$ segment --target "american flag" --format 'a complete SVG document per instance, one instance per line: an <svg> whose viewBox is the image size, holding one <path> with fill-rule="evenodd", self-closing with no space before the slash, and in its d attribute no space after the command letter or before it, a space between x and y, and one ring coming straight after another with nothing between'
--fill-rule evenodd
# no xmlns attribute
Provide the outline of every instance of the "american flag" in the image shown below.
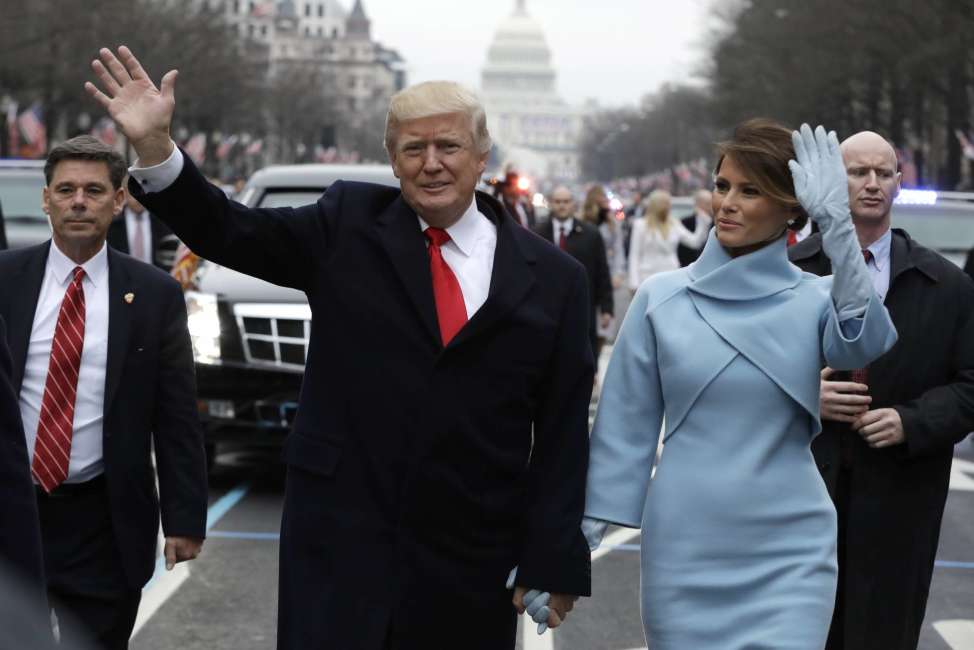
<svg viewBox="0 0 974 650"><path fill-rule="evenodd" d="M217 148L216 153L217 159L222 160L226 159L239 139L238 135L234 134L223 139Z"/></svg>
<svg viewBox="0 0 974 650"><path fill-rule="evenodd" d="M114 146L117 138L117 133L114 121L106 117L99 120L94 126L91 131L91 135L97 138L109 146Z"/></svg>
<svg viewBox="0 0 974 650"><path fill-rule="evenodd" d="M17 110L18 106L16 102L10 101L7 106L7 112L6 117L8 132L8 151L10 156L16 156L19 151L19 130L17 126Z"/></svg>
<svg viewBox="0 0 974 650"><path fill-rule="evenodd" d="M262 149L262 139L256 139L251 142L248 146L246 150L246 155L256 155L260 153Z"/></svg>
<svg viewBox="0 0 974 650"><path fill-rule="evenodd" d="M32 153L35 157L43 156L47 150L47 141L46 128L43 122L43 112L40 103L35 103L21 114L17 120L20 131L24 138L26 144L30 145Z"/></svg>
<svg viewBox="0 0 974 650"><path fill-rule="evenodd" d="M206 134L202 132L198 132L187 141L184 146L186 152L197 165L201 165L205 160L206 138Z"/></svg>
<svg viewBox="0 0 974 650"><path fill-rule="evenodd" d="M184 291L191 290L196 288L196 272L199 266L200 258L195 254L184 244L181 242L176 252L175 261L171 270L171 274L181 285Z"/></svg>
<svg viewBox="0 0 974 650"><path fill-rule="evenodd" d="M264 2L257 2L252 5L251 14L252 17L262 17L275 15L275 3L271 1L266 1Z"/></svg>

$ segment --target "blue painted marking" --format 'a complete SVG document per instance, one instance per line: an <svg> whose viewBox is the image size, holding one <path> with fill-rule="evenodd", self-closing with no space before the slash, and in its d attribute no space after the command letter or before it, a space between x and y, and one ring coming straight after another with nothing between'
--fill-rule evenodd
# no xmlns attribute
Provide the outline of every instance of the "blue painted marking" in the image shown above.
<svg viewBox="0 0 974 650"><path fill-rule="evenodd" d="M207 509L207 515L206 530L208 531L231 509L246 495L250 488L250 483L245 483L234 488L219 499L211 506ZM165 556L160 556L156 562L153 574L149 581L143 588L144 591L149 588L157 578L160 575L165 571Z"/></svg>
<svg viewBox="0 0 974 650"><path fill-rule="evenodd" d="M249 532L225 531L213 531L208 534L208 538L220 538L250 540L256 540L279 541L280 537L279 533Z"/></svg>
<svg viewBox="0 0 974 650"><path fill-rule="evenodd" d="M934 565L939 568L951 568L970 569L974 569L974 562L965 562L953 561L937 560Z"/></svg>

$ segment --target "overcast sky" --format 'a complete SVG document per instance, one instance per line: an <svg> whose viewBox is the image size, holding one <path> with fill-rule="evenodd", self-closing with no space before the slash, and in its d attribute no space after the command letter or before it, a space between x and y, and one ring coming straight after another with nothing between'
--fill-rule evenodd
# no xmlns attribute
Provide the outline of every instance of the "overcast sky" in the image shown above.
<svg viewBox="0 0 974 650"><path fill-rule="evenodd" d="M528 13L540 23L552 52L560 95L570 103L580 103L591 96L604 106L636 103L646 93L655 90L665 81L687 81L705 57L709 0L525 0ZM497 27L514 9L516 0L362 0L372 23L373 36L385 45L397 49L407 62L410 83L433 79L453 79L478 89L487 51ZM353 0L343 0L349 7Z"/></svg>

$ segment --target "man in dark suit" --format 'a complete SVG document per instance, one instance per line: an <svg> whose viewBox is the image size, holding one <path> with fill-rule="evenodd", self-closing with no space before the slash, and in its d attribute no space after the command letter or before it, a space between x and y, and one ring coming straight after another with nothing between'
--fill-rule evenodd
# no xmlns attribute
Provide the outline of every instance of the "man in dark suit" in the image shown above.
<svg viewBox="0 0 974 650"><path fill-rule="evenodd" d="M4 250L8 248L8 243L6 235L4 218L3 216L2 205L0 205L0 250Z"/></svg>
<svg viewBox="0 0 974 650"><path fill-rule="evenodd" d="M573 195L567 187L559 186L551 194L549 198L552 218L534 229L539 235L552 242L577 260L585 267L588 280L591 305L589 327L593 353L598 357L597 332L597 312L601 313L601 327L607 328L613 314L613 290L607 262L605 244L600 232L595 226L574 218L576 207Z"/></svg>
<svg viewBox="0 0 974 650"><path fill-rule="evenodd" d="M828 642L828 650L916 650L935 561L954 445L974 429L974 284L958 267L911 239L905 231L890 228L890 214L900 180L894 149L879 135L867 131L850 137L841 145L848 174L852 217L877 294L882 298L899 333L897 345L867 368L848 374L824 369L820 402L824 429L811 446L838 512L839 578L836 607ZM828 259L821 251L821 235L813 235L789 250L790 259L804 270L824 276L832 273Z"/></svg>
<svg viewBox="0 0 974 650"><path fill-rule="evenodd" d="M163 222L152 214L126 190L125 195L125 206L123 212L114 219L108 229L107 238L108 245L141 261L152 264L167 272L171 272L172 262L171 258L176 248L171 229Z"/></svg>
<svg viewBox="0 0 974 650"><path fill-rule="evenodd" d="M701 220L700 215L706 216L705 222L712 224L712 195L710 191L705 189L700 189L694 195L694 213L687 216L681 219L682 223L687 229L691 233L695 232L697 225ZM695 261L700 254L702 248L692 248L680 243L677 249L677 256L681 267L687 266Z"/></svg>
<svg viewBox="0 0 974 650"><path fill-rule="evenodd" d="M168 565L197 556L204 536L207 496L203 442L196 409L194 368L184 300L177 282L161 271L105 246L106 228L123 203L124 161L114 150L91 136L79 136L53 148L47 159L43 206L52 221L52 240L36 246L0 253L0 317L5 318L12 361L12 382L19 399L39 511L48 595L55 611L71 611L86 630L61 624L62 639L91 634L101 648L126 648L135 621L141 590L153 572L160 510L166 538L164 554ZM151 452L154 448L160 492L157 497Z"/></svg>
<svg viewBox="0 0 974 650"><path fill-rule="evenodd" d="M970 277L974 280L974 247L969 252L966 259L964 270L968 275Z"/></svg>
<svg viewBox="0 0 974 650"><path fill-rule="evenodd" d="M306 292L314 319L298 413L283 452L288 469L281 537L278 648L409 649L454 646L475 650L514 648L517 615L528 587L551 593L544 621L555 627L590 586L590 553L581 529L588 446L587 418L594 366L587 340L590 304L584 268L518 224L491 197L474 191L491 149L485 114L475 95L451 82L431 82L409 88L394 96L387 119L386 146L401 189L351 182L335 182L317 203L295 209L247 209L206 181L170 138L176 71L165 74L158 91L130 51L122 46L119 60L106 48L92 65L108 96L89 83L86 89L105 107L134 146L145 169L133 169L133 193L195 252L216 263ZM516 564L514 598L504 584Z"/></svg>
<svg viewBox="0 0 974 650"><path fill-rule="evenodd" d="M536 227L536 217L533 205L526 197L519 186L520 175L515 171L509 170L500 184L500 193L503 206L516 221L526 228L532 229Z"/></svg>

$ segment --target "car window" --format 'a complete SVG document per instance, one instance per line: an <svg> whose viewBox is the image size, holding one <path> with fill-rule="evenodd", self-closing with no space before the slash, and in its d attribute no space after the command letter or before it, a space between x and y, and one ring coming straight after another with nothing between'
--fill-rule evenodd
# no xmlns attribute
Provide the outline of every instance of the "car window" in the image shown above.
<svg viewBox="0 0 974 650"><path fill-rule="evenodd" d="M892 226L906 230L910 236L925 246L943 252L949 251L953 252L966 251L974 247L974 209L966 205L959 208L943 205L933 207L917 206L895 206L892 215Z"/></svg>
<svg viewBox="0 0 974 650"><path fill-rule="evenodd" d="M287 189L281 190L267 189L261 198L257 207L265 208L288 207L297 207L315 203L321 196L324 192L326 188L319 189Z"/></svg>
<svg viewBox="0 0 974 650"><path fill-rule="evenodd" d="M42 209L42 190L45 184L43 175L34 176L17 174L9 176L0 176L0 208L7 219L22 217L26 217L46 223L47 218Z"/></svg>

